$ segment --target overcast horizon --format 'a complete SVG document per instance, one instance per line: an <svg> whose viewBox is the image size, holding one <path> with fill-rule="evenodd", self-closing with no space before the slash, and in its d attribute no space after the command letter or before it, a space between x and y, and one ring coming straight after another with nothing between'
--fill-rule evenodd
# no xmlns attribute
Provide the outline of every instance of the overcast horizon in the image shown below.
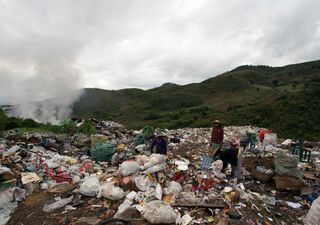
<svg viewBox="0 0 320 225"><path fill-rule="evenodd" d="M136 0L103 1L95 0L90 1L78 0L56 1L28 1L0 0L0 24L0 102L17 103L33 100L48 98L86 87L118 90L125 88L136 88L147 89L156 87L168 82L181 85L198 82L233 69L241 65L256 65L281 66L320 59L320 18L319 14L320 2L308 0L304 1L293 0L281 1L260 1L246 2L234 0L229 2L202 0L196 1L176 0L158 1Z"/></svg>

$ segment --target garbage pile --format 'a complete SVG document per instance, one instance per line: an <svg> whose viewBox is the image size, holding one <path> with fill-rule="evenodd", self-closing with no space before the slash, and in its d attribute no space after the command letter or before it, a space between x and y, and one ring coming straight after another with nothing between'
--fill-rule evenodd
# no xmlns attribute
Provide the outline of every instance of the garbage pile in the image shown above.
<svg viewBox="0 0 320 225"><path fill-rule="evenodd" d="M310 158L306 160L301 149L297 156L291 148L295 143L291 140L279 140L275 134L266 135L263 142L254 139L260 128L248 126L238 127L225 127L224 143L238 141L241 149L238 158L240 177L236 178L231 176L231 165L223 171L223 161L214 159L211 154L210 139L210 128L189 128L163 131L169 139L169 154L164 155L148 152L150 133L150 127L137 131L128 131L120 124L109 121L99 121L93 118L98 134L89 136L85 134L64 135L42 134L22 134L18 132L10 132L0 142L1 161L0 166L0 224L105 224L115 222L130 224L263 224L304 224L317 224L320 192L320 161L319 152L310 150ZM202 167L203 161L211 159L209 167ZM141 134L145 140L141 144Z"/></svg>

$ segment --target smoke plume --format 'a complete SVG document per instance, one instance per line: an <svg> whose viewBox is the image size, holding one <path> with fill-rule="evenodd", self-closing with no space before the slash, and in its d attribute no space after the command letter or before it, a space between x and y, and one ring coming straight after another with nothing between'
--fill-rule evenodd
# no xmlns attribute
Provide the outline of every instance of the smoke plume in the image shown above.
<svg viewBox="0 0 320 225"><path fill-rule="evenodd" d="M56 123L69 116L72 111L72 103L77 100L81 93L81 77L76 65L78 53L81 48L81 44L73 40L60 39L51 37L49 43L46 37L37 36L37 45L35 45L31 39L28 39L11 44L4 50L5 57L0 58L0 62L3 66L0 70L1 82L0 87L4 92L0 94L7 96L8 102L14 105L9 115L23 118L30 118L38 122L51 123Z"/></svg>

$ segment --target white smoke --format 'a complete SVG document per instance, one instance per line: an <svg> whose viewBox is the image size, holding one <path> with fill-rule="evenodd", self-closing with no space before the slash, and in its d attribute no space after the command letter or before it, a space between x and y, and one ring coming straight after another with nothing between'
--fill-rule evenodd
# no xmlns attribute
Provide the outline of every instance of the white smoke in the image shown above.
<svg viewBox="0 0 320 225"><path fill-rule="evenodd" d="M80 89L79 91L75 91L71 93L65 93L62 96L47 100L35 102L28 102L16 105L12 108L9 114L16 117L23 118L28 118L32 119L37 122L46 123L57 124L71 115L72 111L72 104L81 96L82 92Z"/></svg>
<svg viewBox="0 0 320 225"><path fill-rule="evenodd" d="M30 118L38 122L47 123L56 123L70 116L72 109L72 104L80 97L81 81L81 75L77 67L77 58L82 46L81 43L71 39L57 38L51 37L49 43L47 37L38 36L37 48L30 48L31 39L27 39L11 45L5 49L5 57L2 57L0 52L0 63L2 67L0 71L1 80L5 82L0 84L1 89L5 94L10 96L10 103L16 106L11 110L10 115L22 118Z"/></svg>

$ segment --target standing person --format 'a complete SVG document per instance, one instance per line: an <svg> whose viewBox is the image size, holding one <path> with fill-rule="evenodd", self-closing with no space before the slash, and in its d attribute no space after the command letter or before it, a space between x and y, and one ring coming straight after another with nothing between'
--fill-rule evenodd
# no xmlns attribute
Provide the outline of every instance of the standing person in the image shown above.
<svg viewBox="0 0 320 225"><path fill-rule="evenodd" d="M219 120L215 120L213 124L213 126L211 136L211 140L210 145L213 146L213 144L216 144L220 146L214 153L214 156L216 156L220 154L222 144L223 144L224 131L220 121Z"/></svg>
<svg viewBox="0 0 320 225"><path fill-rule="evenodd" d="M151 153L153 153L153 149L155 148L155 152L159 154L163 154L166 155L167 153L168 146L168 142L167 138L165 134L161 132L157 132L157 133L153 141L152 140L151 149Z"/></svg>

